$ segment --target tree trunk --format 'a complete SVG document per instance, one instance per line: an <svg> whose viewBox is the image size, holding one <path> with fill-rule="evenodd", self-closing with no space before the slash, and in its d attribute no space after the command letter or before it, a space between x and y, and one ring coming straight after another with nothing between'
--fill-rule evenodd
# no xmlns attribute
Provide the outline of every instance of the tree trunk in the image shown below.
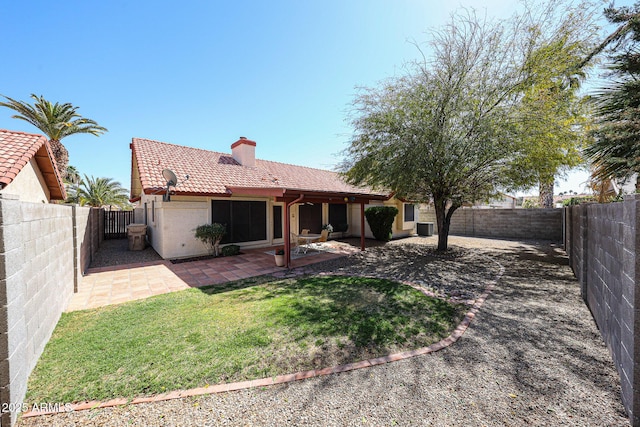
<svg viewBox="0 0 640 427"><path fill-rule="evenodd" d="M539 202L540 208L554 208L553 194L554 196L554 180L552 177L550 180L540 181L539 186Z"/></svg>
<svg viewBox="0 0 640 427"><path fill-rule="evenodd" d="M446 251L448 248L448 234L449 236L451 218L454 212L459 206L452 206L447 210L446 208L447 200L434 200L434 205L436 213L436 218L438 229L438 242L437 251Z"/></svg>
<svg viewBox="0 0 640 427"><path fill-rule="evenodd" d="M58 169L61 179L65 181L66 175L66 170L68 165L69 159L68 152L62 143L58 140L53 139L49 141L55 160L57 169Z"/></svg>

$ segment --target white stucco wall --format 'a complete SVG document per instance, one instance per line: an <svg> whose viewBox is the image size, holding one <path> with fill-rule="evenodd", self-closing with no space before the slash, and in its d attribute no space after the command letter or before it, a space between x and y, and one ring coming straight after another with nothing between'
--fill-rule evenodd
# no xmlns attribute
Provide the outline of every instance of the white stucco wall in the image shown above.
<svg viewBox="0 0 640 427"><path fill-rule="evenodd" d="M146 204L147 237L150 243L160 256L166 259L182 258L207 255L207 248L194 235L196 226L210 223L212 217L211 208L211 197L200 197L172 196L170 202L162 202L162 195L143 195L140 206L143 210ZM273 239L273 205L282 205L283 215L287 212L284 204L275 202L273 198L257 197L241 197L232 200L248 200L265 201L267 205L267 239L262 241L237 243L241 248L257 248L284 244L284 239ZM402 210L403 202L393 199L387 202L368 205L365 207L388 205L397 207L400 211L393 224L393 238L405 237L415 232L415 222L403 222L404 214ZM347 235L360 236L360 204L350 204L347 210L349 228ZM299 226L299 212L298 205L292 205L290 212L290 220L291 230L295 233ZM328 223L328 205L324 204L322 211L323 224ZM368 239L374 237L365 219L365 235ZM144 222L145 215L136 213L139 222ZM418 212L414 214L417 221Z"/></svg>
<svg viewBox="0 0 640 427"><path fill-rule="evenodd" d="M375 206L393 206L397 208L399 212L394 221L392 228L392 238L395 239L405 237L415 233L415 228L416 222L404 222L403 202L393 198L388 201L369 204L365 205L365 210L370 207ZM350 219L351 221L349 225L350 234L354 236L361 236L360 217L360 204L352 204L350 207ZM374 239L374 237L365 216L365 237L368 238ZM418 216L418 212L416 208L414 216L417 222Z"/></svg>
<svg viewBox="0 0 640 427"><path fill-rule="evenodd" d="M162 202L162 195L143 195L141 201L141 209L144 209L145 203L147 208L147 232L148 240L152 247L165 259L184 258L204 255L208 254L206 246L199 240L194 237L196 227L203 224L209 224L212 218L211 209L211 198L205 197L172 196L170 202ZM263 241L236 243L243 248L255 248L283 244L284 239L273 239L273 205L283 205L265 197L234 198L234 200L250 200L265 201L267 205L267 239ZM138 217L140 222L144 222L144 215L142 214Z"/></svg>
<svg viewBox="0 0 640 427"><path fill-rule="evenodd" d="M194 236L196 227L210 222L209 204L207 200L202 198L185 198L181 199L173 197L170 202L162 202L162 195L142 196L142 207L147 202L147 233L149 242L160 256L166 259L194 256L207 255L207 248Z"/></svg>
<svg viewBox="0 0 640 427"><path fill-rule="evenodd" d="M18 196L20 201L39 203L48 203L50 199L50 193L38 166L34 159L31 159L9 185L0 190L0 194L10 194Z"/></svg>

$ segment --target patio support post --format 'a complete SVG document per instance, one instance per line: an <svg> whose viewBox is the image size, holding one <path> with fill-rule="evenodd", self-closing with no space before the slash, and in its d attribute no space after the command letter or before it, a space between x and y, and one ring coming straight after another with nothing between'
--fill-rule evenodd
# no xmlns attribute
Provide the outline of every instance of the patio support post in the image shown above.
<svg viewBox="0 0 640 427"><path fill-rule="evenodd" d="M284 237L285 265L288 270L291 264L290 243L290 207L304 199L304 194L301 194L298 198L289 203L286 203L285 216L285 233Z"/></svg>
<svg viewBox="0 0 640 427"><path fill-rule="evenodd" d="M285 266L288 270L290 263L290 208L289 204L285 204L285 227L284 242L285 262Z"/></svg>
<svg viewBox="0 0 640 427"><path fill-rule="evenodd" d="M360 206L360 216L361 228L360 226L361 232L361 251L365 251L365 213L364 215L365 209L365 203L361 201Z"/></svg>

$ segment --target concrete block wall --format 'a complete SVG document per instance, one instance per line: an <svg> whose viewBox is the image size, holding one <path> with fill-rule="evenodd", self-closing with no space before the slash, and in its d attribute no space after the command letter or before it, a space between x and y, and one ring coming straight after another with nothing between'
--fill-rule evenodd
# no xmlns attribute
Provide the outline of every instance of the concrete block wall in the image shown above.
<svg viewBox="0 0 640 427"><path fill-rule="evenodd" d="M455 211L451 219L450 234L466 236L542 240L562 241L562 209L481 209L461 208ZM420 222L436 222L435 211L433 207L421 206L420 211ZM437 226L433 229L437 232Z"/></svg>
<svg viewBox="0 0 640 427"><path fill-rule="evenodd" d="M636 367L640 362L640 339L636 340L636 334L640 334L640 291L636 293L636 287L640 280L640 266L638 258L640 247L640 195L619 203L581 205L565 209L565 247L569 255L571 266L580 283L583 297L590 310L613 359L620 376L623 403L633 426L640 426L640 366Z"/></svg>
<svg viewBox="0 0 640 427"><path fill-rule="evenodd" d="M28 377L35 366L60 317L70 300L81 279L83 264L90 262L91 237L86 232L92 228L91 209L60 205L21 202L12 195L0 195L0 406L18 408L25 396ZM18 411L0 413L0 425L10 426L16 421Z"/></svg>

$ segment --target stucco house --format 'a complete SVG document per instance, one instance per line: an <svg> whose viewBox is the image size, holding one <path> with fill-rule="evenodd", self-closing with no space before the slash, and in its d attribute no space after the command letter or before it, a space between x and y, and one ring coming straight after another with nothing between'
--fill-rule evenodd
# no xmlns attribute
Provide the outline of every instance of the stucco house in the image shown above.
<svg viewBox="0 0 640 427"><path fill-rule="evenodd" d="M233 243L243 247L267 247L277 245L289 246L290 233L298 234L304 229L309 229L311 233L320 233L323 224L348 224L348 234L359 237L364 245L364 236L372 237L364 216L364 209L371 205L394 205L400 210L393 227L394 238L410 235L414 231L417 214L414 205L401 202L388 193L349 185L335 172L257 159L255 155L257 143L242 137L231 145L231 154L223 153L138 138L132 138L131 202L137 202L136 221L146 223L149 242L164 259L196 256L206 254L206 248L194 236L194 230L199 225L215 222L227 224L227 234L222 243ZM173 171L178 179L177 185L170 187L170 201L165 198L167 181L163 175L165 168Z"/></svg>
<svg viewBox="0 0 640 427"><path fill-rule="evenodd" d="M22 201L41 203L48 203L52 200L64 200L66 196L64 185L58 172L53 154L47 138L42 135L0 129L0 194L10 194Z"/></svg>

